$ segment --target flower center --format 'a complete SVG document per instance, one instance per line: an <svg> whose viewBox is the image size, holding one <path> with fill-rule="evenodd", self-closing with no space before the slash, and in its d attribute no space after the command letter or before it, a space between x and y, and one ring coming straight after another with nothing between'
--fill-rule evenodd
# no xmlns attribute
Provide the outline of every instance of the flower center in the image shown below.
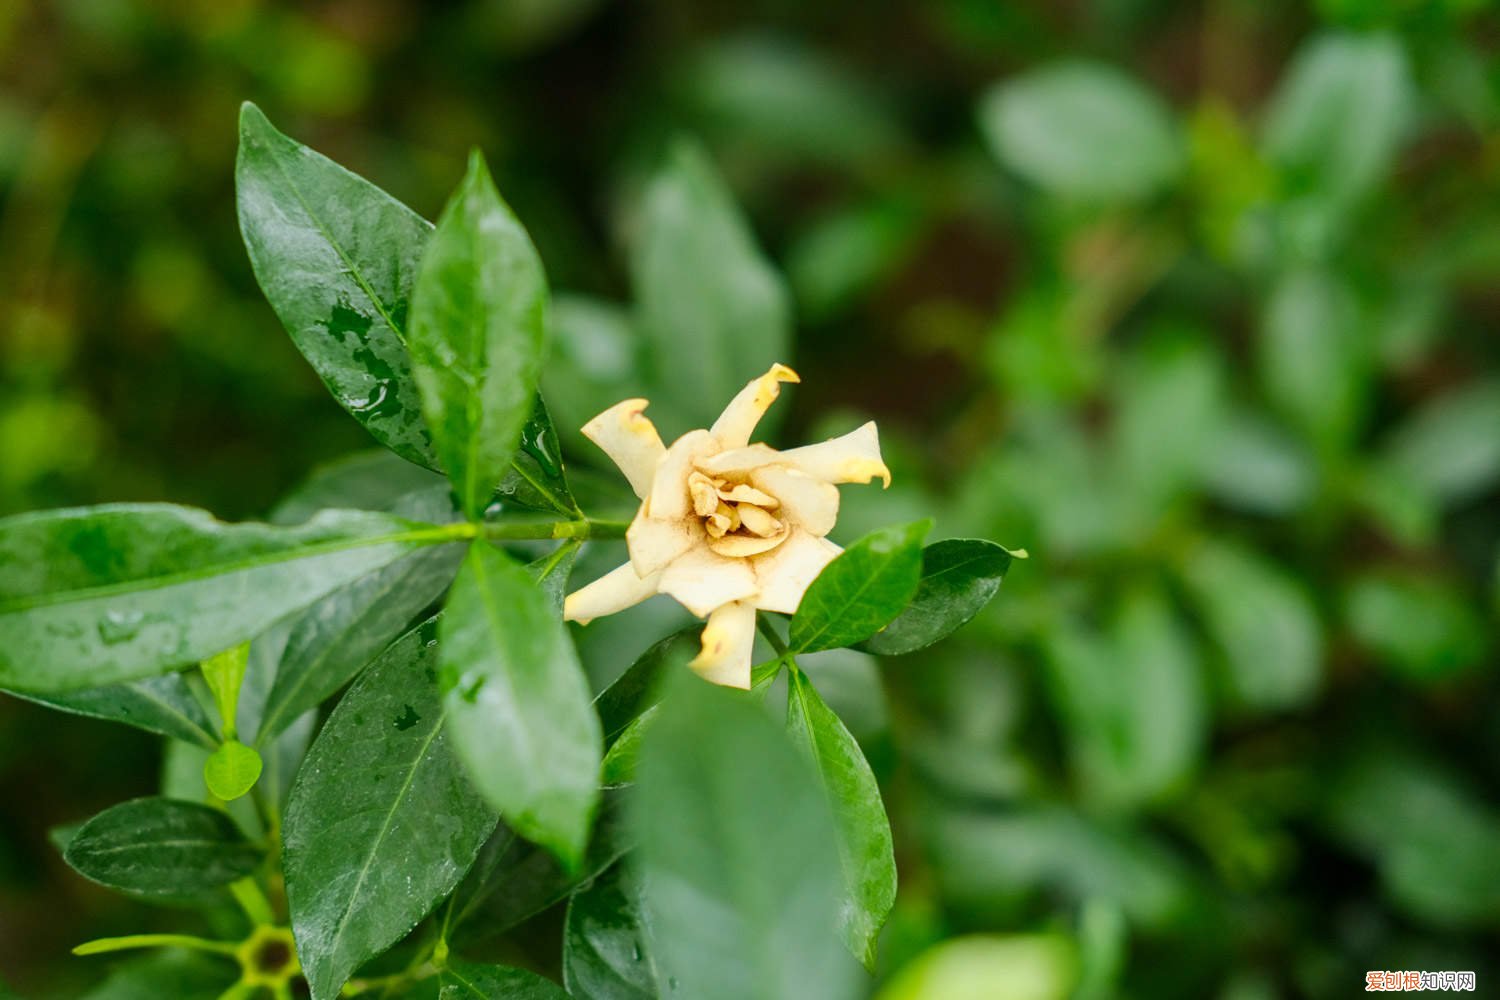
<svg viewBox="0 0 1500 1000"><path fill-rule="evenodd" d="M789 534L788 524L775 514L781 503L775 498L748 484L695 471L689 475L688 483L695 514L702 519L710 548L718 554L730 557L747 557L768 551L779 545Z"/></svg>

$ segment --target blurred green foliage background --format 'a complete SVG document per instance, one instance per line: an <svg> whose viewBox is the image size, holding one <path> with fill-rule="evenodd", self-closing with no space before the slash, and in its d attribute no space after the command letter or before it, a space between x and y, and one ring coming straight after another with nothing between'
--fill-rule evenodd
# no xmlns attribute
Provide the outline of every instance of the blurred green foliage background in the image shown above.
<svg viewBox="0 0 1500 1000"><path fill-rule="evenodd" d="M727 178L762 248L785 276L796 331L787 442L844 429L857 414L878 418L897 482L888 493L847 490L843 535L934 513L940 535L980 535L1029 550L987 613L951 643L878 665L850 652L812 669L877 763L896 830L903 887L880 960L884 998L1341 997L1363 989L1365 969L1475 969L1481 993L1500 979L1500 684L1495 680L1500 539L1500 20L1487 0L930 0L923 2L416 0L13 0L0 6L0 513L105 500L162 499L204 506L227 518L257 517L318 463L371 443L327 395L258 294L236 230L232 182L237 105L252 98L289 132L434 217L472 145L483 147L560 290L549 400L563 428L626 395L672 394L671 372L641 369L631 326L631 224L645 172L678 135L695 135ZM66 956L85 937L140 929L141 911L65 871L45 831L156 786L159 749L142 734L0 700L0 975L27 998L77 996L108 964ZM594 676L608 677L665 630L660 608L583 639ZM571 436L576 469L597 461Z"/></svg>

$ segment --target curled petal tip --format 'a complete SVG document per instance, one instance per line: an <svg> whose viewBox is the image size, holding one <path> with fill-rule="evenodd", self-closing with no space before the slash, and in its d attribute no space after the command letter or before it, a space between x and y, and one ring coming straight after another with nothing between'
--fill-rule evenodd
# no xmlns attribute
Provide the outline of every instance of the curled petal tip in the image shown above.
<svg viewBox="0 0 1500 1000"><path fill-rule="evenodd" d="M783 382L794 384L800 384L801 380L797 372L788 366L777 361L768 371L767 377Z"/></svg>

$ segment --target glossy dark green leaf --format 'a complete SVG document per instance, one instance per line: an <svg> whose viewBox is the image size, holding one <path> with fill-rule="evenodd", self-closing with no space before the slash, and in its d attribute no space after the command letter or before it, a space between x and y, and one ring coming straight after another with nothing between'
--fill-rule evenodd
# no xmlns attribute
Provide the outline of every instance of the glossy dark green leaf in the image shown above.
<svg viewBox="0 0 1500 1000"><path fill-rule="evenodd" d="M863 643L860 648L879 655L901 655L930 646L965 625L994 597L1012 560L1010 552L995 543L977 539L949 539L927 546L922 552L921 582L911 601L890 624Z"/></svg>
<svg viewBox="0 0 1500 1000"><path fill-rule="evenodd" d="M179 672L125 683L50 695L16 694L21 697L65 712L123 723L151 732L179 739L210 749L217 745L216 728L201 700L195 695L189 677Z"/></svg>
<svg viewBox="0 0 1500 1000"><path fill-rule="evenodd" d="M1315 696L1323 678L1323 628L1310 598L1296 578L1257 552L1229 543L1203 541L1188 554L1184 572L1189 591L1207 630L1223 654L1230 696L1247 707L1266 710L1283 709L1305 704Z"/></svg>
<svg viewBox="0 0 1500 1000"><path fill-rule="evenodd" d="M434 976L418 984L416 988L401 995L408 1000L568 1000L568 995L558 985L532 972L503 966L463 962L449 962Z"/></svg>
<svg viewBox="0 0 1500 1000"><path fill-rule="evenodd" d="M583 864L575 870L565 869L553 853L524 839L503 823L486 844L473 868L453 894L453 928L465 924L463 933L453 936L454 947L481 944L566 898L577 887L613 864L629 847L622 819L623 792L606 789L601 796L601 807Z"/></svg>
<svg viewBox="0 0 1500 1000"><path fill-rule="evenodd" d="M430 620L399 639L361 676L331 715L301 766L288 805L283 834L287 894L300 958L315 1000L335 997L350 974L363 962L394 944L458 884L498 821L469 780L452 747L446 711L437 689L437 621Z"/></svg>
<svg viewBox="0 0 1500 1000"><path fill-rule="evenodd" d="M537 396L531 414L522 428L518 447L496 491L501 503L578 518L580 514L566 480L560 440L544 402Z"/></svg>
<svg viewBox="0 0 1500 1000"><path fill-rule="evenodd" d="M123 964L80 999L82 1000L217 1000L236 978L239 970L233 961L224 956L213 956L179 950L169 950L138 957Z"/></svg>
<svg viewBox="0 0 1500 1000"><path fill-rule="evenodd" d="M890 623L910 603L921 581L923 556L921 541L931 527L930 520L876 530L858 540L830 563L809 586L791 622L788 641L793 652L814 651L852 645L870 638Z"/></svg>
<svg viewBox="0 0 1500 1000"><path fill-rule="evenodd" d="M727 1000L785 1000L788 996L840 1000L859 993L859 972L840 940L837 917L844 892L836 843L837 833L822 787L784 733L752 696L710 685L685 672L672 677L658 718L648 731L642 754L633 811L651 952L661 970L677 980L679 995Z"/></svg>
<svg viewBox="0 0 1500 1000"><path fill-rule="evenodd" d="M473 544L449 596L441 627L442 680L455 746L482 793L518 833L553 850L570 867L580 862L598 797L598 775L602 751L600 729L588 685L561 619L527 570L490 545Z"/></svg>
<svg viewBox="0 0 1500 1000"><path fill-rule="evenodd" d="M1168 108L1161 99L1136 80L1107 65L1079 60L1043 67L994 87L981 101L978 112L980 126L996 158L1029 181L1057 195L1085 201L1117 201L1147 197L1172 181L1182 167L1184 150Z"/></svg>
<svg viewBox="0 0 1500 1000"><path fill-rule="evenodd" d="M64 854L66 862L83 876L102 885L144 896L181 897L219 887L253 872L262 858L259 849L247 842L233 821L223 812L198 803L164 798L141 798L117 805L90 819L71 839Z"/></svg>
<svg viewBox="0 0 1500 1000"><path fill-rule="evenodd" d="M432 225L375 186L276 130L254 104L242 107L236 189L241 232L259 284L293 340L339 402L383 444L411 462L437 467L404 343L409 301Z"/></svg>
<svg viewBox="0 0 1500 1000"><path fill-rule="evenodd" d="M701 650L701 626L695 624L680 630L652 645L595 699L595 708L600 718L606 743L613 741L628 726L655 703L659 693L660 679L673 668L684 668Z"/></svg>
<svg viewBox="0 0 1500 1000"><path fill-rule="evenodd" d="M876 779L857 742L799 669L790 670L787 730L812 763L829 802L837 830L837 844L844 891L840 911L840 924L849 948L869 969L874 967L878 935L895 901L897 882L892 833Z"/></svg>
<svg viewBox="0 0 1500 1000"><path fill-rule="evenodd" d="M786 360L789 348L790 308L783 282L761 253L727 186L700 145L683 140L676 142L645 190L632 262L632 277L641 328L656 373L654 397L669 415L695 427L709 426L727 399L776 362Z"/></svg>
<svg viewBox="0 0 1500 1000"><path fill-rule="evenodd" d="M623 860L596 877L590 885L573 894L568 905L563 942L563 978L570 995L615 1000L656 1000L664 991L668 979L657 970L645 934L640 882L630 864Z"/></svg>
<svg viewBox="0 0 1500 1000"><path fill-rule="evenodd" d="M409 340L413 371L434 445L466 514L478 520L508 470L532 410L546 345L547 285L541 262L523 227L501 198L479 153L472 154L467 175L446 207L424 257L413 294Z"/></svg>
<svg viewBox="0 0 1500 1000"><path fill-rule="evenodd" d="M423 546L452 540L451 530L368 512L330 511L299 527L220 523L202 511L168 505L146 504L82 508L22 515L0 520L0 685L39 693L107 685L162 672L202 659L256 635L281 618Z"/></svg>
<svg viewBox="0 0 1500 1000"><path fill-rule="evenodd" d="M464 549L454 546L422 550L369 574L322 599L295 618L268 697L257 741L266 741L340 689L441 596L454 577Z"/></svg>

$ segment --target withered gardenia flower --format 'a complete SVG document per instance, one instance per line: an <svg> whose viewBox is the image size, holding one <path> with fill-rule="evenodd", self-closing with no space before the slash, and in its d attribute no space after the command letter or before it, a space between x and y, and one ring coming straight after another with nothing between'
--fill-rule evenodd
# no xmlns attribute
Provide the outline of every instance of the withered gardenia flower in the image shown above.
<svg viewBox="0 0 1500 1000"><path fill-rule="evenodd" d="M647 399L624 400L588 422L581 430L618 465L643 503L626 534L630 561L567 597L564 618L581 622L626 609L655 594L669 594L698 618L707 618L700 654L689 664L706 679L728 686L749 688L757 609L793 614L810 583L842 549L825 539L838 518L838 483L868 483L877 475L889 486L890 474L881 457L876 426L872 421L841 437L784 451L749 441L758 421L780 393L780 383L801 381L791 369L778 363L736 395L710 429L689 431L667 448L645 413Z"/></svg>

